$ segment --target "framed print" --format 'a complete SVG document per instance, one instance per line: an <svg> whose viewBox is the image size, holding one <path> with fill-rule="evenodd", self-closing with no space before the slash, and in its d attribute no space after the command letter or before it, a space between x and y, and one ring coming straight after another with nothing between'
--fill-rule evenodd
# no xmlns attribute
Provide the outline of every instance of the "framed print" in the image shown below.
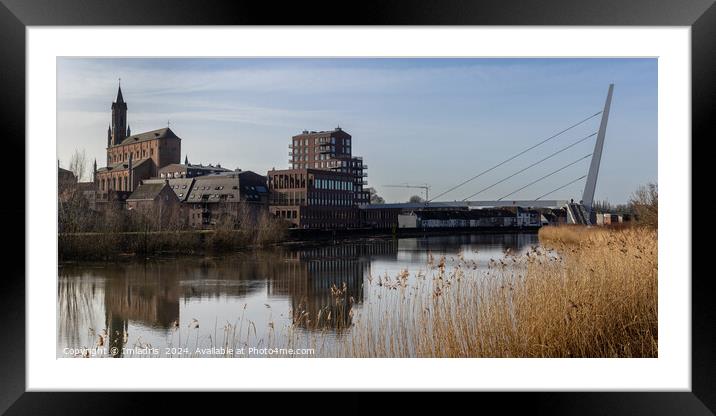
<svg viewBox="0 0 716 416"><path fill-rule="evenodd" d="M591 4L554 1L539 6L448 3L440 6L387 4L326 20L292 5L278 16L254 4L164 10L161 1L115 8L99 4L3 1L2 119L13 156L8 172L23 172L25 191L4 209L26 244L11 242L2 305L6 329L2 409L10 414L94 411L113 401L124 411L137 410L137 401L123 399L128 392L249 391L474 391L505 407L503 391L531 398L509 401L508 410L609 414L710 414L714 408L713 311L709 279L691 273L691 137L706 136L714 97L713 56L716 8L708 1L677 5L661 2Z"/></svg>

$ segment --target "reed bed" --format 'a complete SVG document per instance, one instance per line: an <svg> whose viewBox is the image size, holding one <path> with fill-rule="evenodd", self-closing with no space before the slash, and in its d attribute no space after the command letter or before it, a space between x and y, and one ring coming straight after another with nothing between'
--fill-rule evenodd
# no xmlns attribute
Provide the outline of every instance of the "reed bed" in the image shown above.
<svg viewBox="0 0 716 416"><path fill-rule="evenodd" d="M378 282L385 290L378 292L380 308L369 308L373 316L359 316L349 338L341 343L338 355L354 357L658 357L657 294L657 233L655 229L637 228L618 230L567 227L547 228L539 233L544 248L534 248L524 255L491 260L487 272L475 274L469 262L458 259L448 272L445 258L433 260L426 272L411 279L406 275Z"/></svg>

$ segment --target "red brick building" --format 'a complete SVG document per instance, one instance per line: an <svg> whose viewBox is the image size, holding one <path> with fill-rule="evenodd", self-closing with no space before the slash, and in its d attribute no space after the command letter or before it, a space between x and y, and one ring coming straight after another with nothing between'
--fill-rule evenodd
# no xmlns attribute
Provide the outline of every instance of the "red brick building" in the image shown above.
<svg viewBox="0 0 716 416"><path fill-rule="evenodd" d="M291 169L324 169L336 172L350 173L353 177L353 190L355 194L355 204L369 204L369 193L363 189L367 184L367 166L363 162L362 157L352 155L352 136L339 127L331 131L304 131L300 134L292 137L289 155L289 165Z"/></svg>
<svg viewBox="0 0 716 416"><path fill-rule="evenodd" d="M356 192L354 188L354 174L347 172L343 172L324 169L291 169L287 170L273 170L268 173L268 180L270 196L269 209L271 214L289 221L294 227L316 229L339 228L348 228L355 227L358 222L358 210L356 206Z"/></svg>
<svg viewBox="0 0 716 416"><path fill-rule="evenodd" d="M185 223L186 211L181 205L177 195L166 181L153 182L149 183L141 182L126 200L127 209L139 213L162 230L171 227L179 227Z"/></svg>
<svg viewBox="0 0 716 416"><path fill-rule="evenodd" d="M133 135L127 123L127 105L123 98L120 85L116 100L112 105L112 121L107 133L107 165L96 172L95 179L99 192L106 192L110 190L131 192L138 186L141 180L158 176L159 171L163 166L180 163L181 145L181 140L169 127Z"/></svg>

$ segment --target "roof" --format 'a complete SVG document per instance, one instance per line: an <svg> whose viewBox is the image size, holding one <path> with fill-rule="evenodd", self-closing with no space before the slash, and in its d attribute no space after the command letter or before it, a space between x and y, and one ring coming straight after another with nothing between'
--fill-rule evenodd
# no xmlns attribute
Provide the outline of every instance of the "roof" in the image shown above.
<svg viewBox="0 0 716 416"><path fill-rule="evenodd" d="M126 138L119 144L115 145L116 146L124 145L156 139L175 139L180 140L169 127L159 129L133 135Z"/></svg>
<svg viewBox="0 0 716 416"><path fill-rule="evenodd" d="M186 202L204 202L208 203L229 202L240 202L240 182L239 178L233 177L213 175L208 175L194 178L194 185Z"/></svg>
<svg viewBox="0 0 716 416"><path fill-rule="evenodd" d="M195 202L213 203L224 202L238 202L243 198L244 200L257 202L261 200L261 195L266 194L268 190L265 184L265 178L250 171L243 171L241 172L229 172L218 174L202 176L194 178L194 183L189 196L186 201L190 203ZM256 178L261 178L261 181L256 181Z"/></svg>
<svg viewBox="0 0 716 416"><path fill-rule="evenodd" d="M167 185L166 183L148 183L144 182L138 186L136 190L129 196L128 200L154 200L160 195L162 191Z"/></svg>
<svg viewBox="0 0 716 416"><path fill-rule="evenodd" d="M339 127L333 128L335 129L324 131L311 131L305 130L300 134L291 137L293 138L306 137L311 137L317 135L334 134L339 133L350 137L350 135L341 128Z"/></svg>
<svg viewBox="0 0 716 416"><path fill-rule="evenodd" d="M118 88L118 93L116 101L117 103L122 102L124 102L121 89L121 84Z"/></svg>
<svg viewBox="0 0 716 416"><path fill-rule="evenodd" d="M268 180L267 176L261 175L249 170L243 171L242 169L237 171L229 171L217 173L210 175L206 175L209 177L237 177L245 181L251 180L252 181L258 181L264 184ZM203 179L207 177L202 177Z"/></svg>
<svg viewBox="0 0 716 416"><path fill-rule="evenodd" d="M191 169L196 170L203 170L215 172L231 172L231 170L220 166L214 166L210 165L206 166L204 165L182 164L176 163L174 164L170 164L163 167L158 171L163 172L168 171L187 170Z"/></svg>
<svg viewBox="0 0 716 416"><path fill-rule="evenodd" d="M194 178L177 178L175 179L151 179L143 180L141 184L167 184L174 192L178 199L182 202L186 201L190 193L194 183Z"/></svg>

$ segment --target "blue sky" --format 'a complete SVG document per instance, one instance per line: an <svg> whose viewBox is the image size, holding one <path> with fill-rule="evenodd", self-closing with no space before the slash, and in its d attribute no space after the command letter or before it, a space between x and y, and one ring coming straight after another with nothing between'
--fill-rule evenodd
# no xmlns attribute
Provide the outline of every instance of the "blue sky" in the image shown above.
<svg viewBox="0 0 716 416"><path fill-rule="evenodd" d="M103 167L105 160L106 133L119 77L128 107L128 121L134 134L167 126L167 121L182 140L182 160L186 153L191 163L210 163L262 173L287 167L290 137L304 130L329 130L339 125L353 136L353 154L363 156L368 168L368 183L389 201L405 201L420 190L383 187L388 184L429 183L433 196L602 109L609 83L616 83L595 199L624 203L638 185L657 181L657 59L467 59L426 59L232 58L222 59L58 58L57 129L58 158L65 167L75 149L83 149ZM459 200L598 130L598 117L440 198L444 200ZM497 199L593 151L594 139L590 139L484 192L474 199ZM510 197L514 199L532 199L587 173L588 159ZM546 198L581 198L584 179Z"/></svg>

